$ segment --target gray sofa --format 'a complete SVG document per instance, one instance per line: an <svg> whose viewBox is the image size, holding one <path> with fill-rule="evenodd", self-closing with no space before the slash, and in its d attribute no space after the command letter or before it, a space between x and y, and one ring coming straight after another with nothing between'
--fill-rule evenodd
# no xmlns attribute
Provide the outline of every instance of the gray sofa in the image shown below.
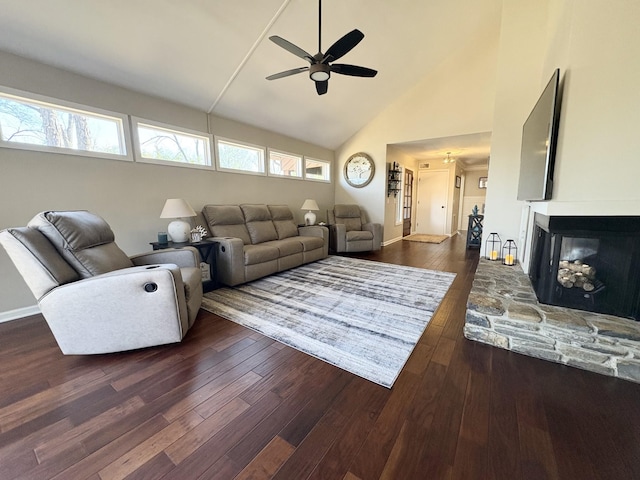
<svg viewBox="0 0 640 480"><path fill-rule="evenodd" d="M202 212L212 236L211 240L216 242L216 269L218 282L229 286L233 286L324 258L328 256L328 228L320 226L310 226L298 227L288 206L284 205L245 204L241 205L205 205Z"/></svg>

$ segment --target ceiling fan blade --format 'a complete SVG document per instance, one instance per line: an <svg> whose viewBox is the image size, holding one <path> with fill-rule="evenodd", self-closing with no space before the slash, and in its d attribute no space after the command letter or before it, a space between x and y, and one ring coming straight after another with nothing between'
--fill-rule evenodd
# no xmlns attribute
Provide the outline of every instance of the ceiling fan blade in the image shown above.
<svg viewBox="0 0 640 480"><path fill-rule="evenodd" d="M314 62L313 56L299 47L286 40L281 37L275 35L268 38L278 45L291 53L312 63Z"/></svg>
<svg viewBox="0 0 640 480"><path fill-rule="evenodd" d="M298 67L300 68L292 69L274 74L267 77L265 78L268 80L273 80L293 75L309 70L309 67Z"/></svg>
<svg viewBox="0 0 640 480"><path fill-rule="evenodd" d="M316 90L319 96L327 93L328 89L328 80L326 81L315 81Z"/></svg>
<svg viewBox="0 0 640 480"><path fill-rule="evenodd" d="M364 37L363 33L357 29L354 29L335 42L326 52L322 61L324 63L335 61L343 56L356 46Z"/></svg>
<svg viewBox="0 0 640 480"><path fill-rule="evenodd" d="M369 68L359 66L344 64L333 64L329 66L331 71L332 72L344 75L363 77L374 77L377 73L377 71Z"/></svg>

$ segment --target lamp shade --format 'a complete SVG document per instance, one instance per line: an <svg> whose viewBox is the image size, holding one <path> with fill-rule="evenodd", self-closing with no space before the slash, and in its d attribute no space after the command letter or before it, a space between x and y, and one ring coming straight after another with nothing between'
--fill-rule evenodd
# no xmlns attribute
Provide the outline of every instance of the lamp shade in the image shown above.
<svg viewBox="0 0 640 480"><path fill-rule="evenodd" d="M196 212L192 208L186 200L180 199L167 199L161 213L160 218L170 218L193 217L197 216Z"/></svg>
<svg viewBox="0 0 640 480"><path fill-rule="evenodd" d="M301 208L303 210L309 210L304 216L306 225L314 225L316 220L316 214L312 212L317 210L318 212L319 208L316 201L312 199L306 199Z"/></svg>
<svg viewBox="0 0 640 480"><path fill-rule="evenodd" d="M188 241L191 228L191 226L187 221L178 219L182 217L195 217L197 215L188 202L182 199L167 199L161 213L160 218L173 218L177 219L169 223L167 230L172 242L182 243Z"/></svg>
<svg viewBox="0 0 640 480"><path fill-rule="evenodd" d="M319 210L319 208L316 201L312 199L306 199L301 208L302 210L317 211Z"/></svg>

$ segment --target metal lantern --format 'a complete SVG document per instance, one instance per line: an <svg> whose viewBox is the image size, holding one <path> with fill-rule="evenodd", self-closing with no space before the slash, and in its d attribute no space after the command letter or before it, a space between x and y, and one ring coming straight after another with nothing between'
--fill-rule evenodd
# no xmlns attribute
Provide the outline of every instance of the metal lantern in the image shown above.
<svg viewBox="0 0 640 480"><path fill-rule="evenodd" d="M498 234L494 232L495 233L490 233L488 238L485 244L485 257L489 260L495 261L500 260L500 253L502 245L501 239Z"/></svg>
<svg viewBox="0 0 640 480"><path fill-rule="evenodd" d="M508 239L502 248L502 260L504 265L512 266L516 265L518 261L517 254L517 247L513 239Z"/></svg>

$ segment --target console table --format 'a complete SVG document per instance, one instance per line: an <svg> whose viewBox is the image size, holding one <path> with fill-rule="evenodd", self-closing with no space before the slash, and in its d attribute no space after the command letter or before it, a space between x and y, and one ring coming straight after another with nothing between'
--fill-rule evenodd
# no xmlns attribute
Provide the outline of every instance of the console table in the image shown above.
<svg viewBox="0 0 640 480"><path fill-rule="evenodd" d="M149 242L154 250L159 250L173 248L193 247L197 249L200 255L201 261L209 265L209 280L203 280L203 291L206 292L210 291L216 288L216 273L215 262L216 262L215 247L218 242L203 240L199 242L174 242L170 241L165 243L153 242Z"/></svg>

